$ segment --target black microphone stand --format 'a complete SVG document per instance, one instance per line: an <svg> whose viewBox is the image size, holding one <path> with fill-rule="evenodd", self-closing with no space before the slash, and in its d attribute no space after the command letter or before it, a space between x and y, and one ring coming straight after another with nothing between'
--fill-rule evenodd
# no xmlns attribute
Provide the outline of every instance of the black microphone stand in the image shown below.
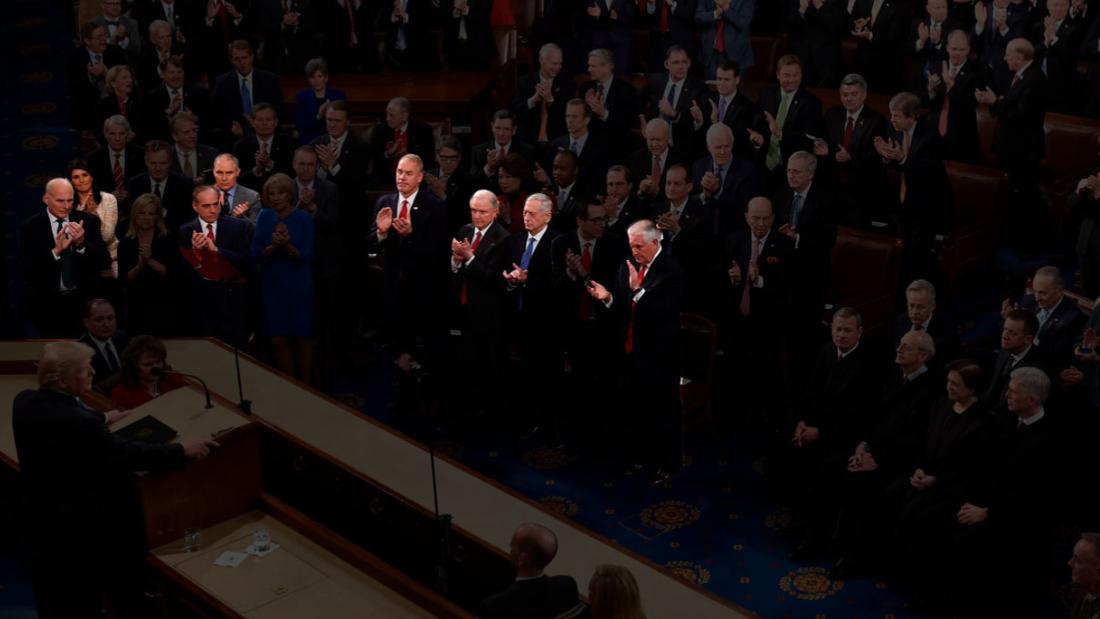
<svg viewBox="0 0 1100 619"><path fill-rule="evenodd" d="M440 537L439 557L437 558L435 574L435 583L437 591L446 595L449 591L449 572L452 555L451 550L451 524L454 517L450 514L440 514L438 500L437 482L435 465L434 442L429 442L429 450L435 518L439 527Z"/></svg>
<svg viewBox="0 0 1100 619"><path fill-rule="evenodd" d="M234 354L236 374L236 378L238 389L239 400L238 407L245 415L252 415L251 401L244 398L243 393L243 384L241 376L240 363L240 352L238 347L234 344Z"/></svg>
<svg viewBox="0 0 1100 619"><path fill-rule="evenodd" d="M213 407L211 400L211 393L207 385L203 379L197 375L180 372L174 370L156 367L153 367L152 372L156 376L161 377L170 374L174 374L180 376L197 380L202 386L204 390L205 400L205 409L212 409Z"/></svg>

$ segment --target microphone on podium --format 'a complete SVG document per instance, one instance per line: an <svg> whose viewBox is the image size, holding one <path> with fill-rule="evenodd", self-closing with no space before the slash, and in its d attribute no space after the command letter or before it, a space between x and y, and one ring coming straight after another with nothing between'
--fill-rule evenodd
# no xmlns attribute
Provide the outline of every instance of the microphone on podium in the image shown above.
<svg viewBox="0 0 1100 619"><path fill-rule="evenodd" d="M203 386L205 397L205 409L209 409L213 408L211 401L211 393L207 385L203 379L197 375L185 373L161 367L153 367L150 372L159 378L172 374L197 380Z"/></svg>

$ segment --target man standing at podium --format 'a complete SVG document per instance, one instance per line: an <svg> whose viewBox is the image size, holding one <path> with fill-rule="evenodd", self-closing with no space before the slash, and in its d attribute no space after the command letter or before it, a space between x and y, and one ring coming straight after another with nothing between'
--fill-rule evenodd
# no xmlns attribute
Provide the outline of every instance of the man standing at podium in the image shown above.
<svg viewBox="0 0 1100 619"><path fill-rule="evenodd" d="M39 389L22 391L14 400L12 423L20 468L23 526L21 539L26 543L40 619L100 617L105 594L119 618L144 617L140 576L144 552L140 510L133 472L182 466L187 459L202 460L217 443L206 437L166 445L130 441L113 434L107 426L126 415L117 411L102 413L87 408L78 396L90 390L95 373L91 364L93 349L79 342L62 341L46 344L38 369Z"/></svg>

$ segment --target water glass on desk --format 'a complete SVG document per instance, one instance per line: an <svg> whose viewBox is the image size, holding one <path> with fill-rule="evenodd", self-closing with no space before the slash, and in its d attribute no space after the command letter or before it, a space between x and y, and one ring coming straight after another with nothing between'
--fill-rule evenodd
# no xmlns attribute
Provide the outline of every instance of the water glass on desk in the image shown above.
<svg viewBox="0 0 1100 619"><path fill-rule="evenodd" d="M195 552L202 549L202 533L200 529L193 529L189 528L184 530L183 539L183 552Z"/></svg>
<svg viewBox="0 0 1100 619"><path fill-rule="evenodd" d="M267 528L260 526L253 531L253 548L258 552L263 553L268 551L271 546L271 538Z"/></svg>

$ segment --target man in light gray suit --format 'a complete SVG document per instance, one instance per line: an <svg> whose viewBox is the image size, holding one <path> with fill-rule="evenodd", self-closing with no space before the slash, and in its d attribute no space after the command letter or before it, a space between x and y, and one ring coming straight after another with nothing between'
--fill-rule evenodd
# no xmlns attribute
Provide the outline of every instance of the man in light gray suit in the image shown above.
<svg viewBox="0 0 1100 619"><path fill-rule="evenodd" d="M139 24L135 19L122 14L122 0L101 0L102 14L92 18L92 22L106 27L108 32L108 43L116 45L124 50L129 55L136 58L142 52L142 41Z"/></svg>
<svg viewBox="0 0 1100 619"><path fill-rule="evenodd" d="M221 153L215 159L213 168L216 188L219 190L222 207L222 215L245 219L254 225L262 207L260 195L254 190L238 184L238 180L240 173L239 163L236 157L227 153Z"/></svg>

